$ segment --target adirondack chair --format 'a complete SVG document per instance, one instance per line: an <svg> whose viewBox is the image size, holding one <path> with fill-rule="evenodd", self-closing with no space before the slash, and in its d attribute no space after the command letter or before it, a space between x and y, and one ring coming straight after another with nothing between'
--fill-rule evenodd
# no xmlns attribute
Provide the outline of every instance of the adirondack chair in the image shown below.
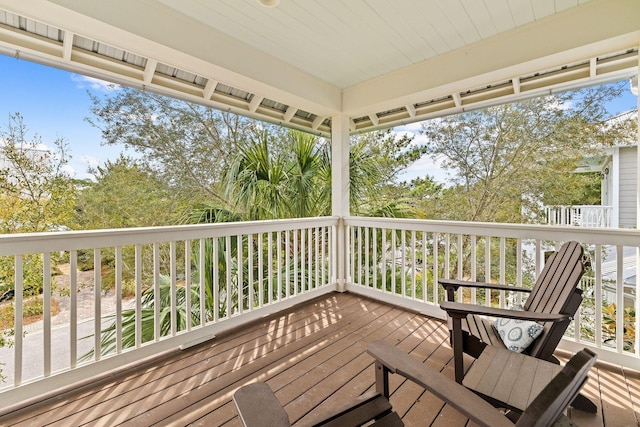
<svg viewBox="0 0 640 427"><path fill-rule="evenodd" d="M478 425L489 427L514 426L513 422L475 393L422 363L417 359L401 351L385 341L378 341L368 345L368 351L376 360L376 388L384 396L389 396L389 373L398 374L425 388ZM586 381L589 369L594 365L597 357L594 353L585 348L572 357L557 375L553 377L527 407L517 421L515 426L551 426L562 417L563 412L575 398ZM527 359L531 356L521 356Z"/></svg>
<svg viewBox="0 0 640 427"><path fill-rule="evenodd" d="M586 381L588 372L595 362L596 356L587 349L580 351L564 367L542 390L526 409L515 424L491 405L473 392L458 384L439 372L384 341L376 341L368 345L368 353L375 358L376 392L361 397L330 414L320 416L306 425L339 427L368 425L379 426L400 426L404 425L389 403L389 373L399 374L423 387L470 419L480 426L492 427L513 426L524 427L534 426L539 427L552 425L561 417L568 404L572 401ZM287 427L291 425L287 414L268 385L261 383L255 383L239 388L233 398L244 427Z"/></svg>
<svg viewBox="0 0 640 427"><path fill-rule="evenodd" d="M502 339L493 326L495 320L485 317L516 319L536 322L541 324L543 328L540 334L524 352L533 357L558 363L553 354L571 320L582 301L582 292L577 286L585 270L583 249L579 242L569 241L562 245L560 249L548 258L532 289L517 288L518 291L529 293L522 311L496 308L454 302L455 292L459 287L471 287L497 290L514 291L514 287L497 284L444 279L440 279L439 283L445 288L448 300L439 304L449 315L449 325L454 356L455 379L460 384L464 376L463 352L477 359L487 345L506 348ZM581 395L573 406L589 412L596 412L596 406Z"/></svg>
<svg viewBox="0 0 640 427"><path fill-rule="evenodd" d="M404 425L399 416L393 411L388 399L378 393L367 393L333 411L318 415L312 420L304 424L296 424L296 426L337 427L370 425L380 427L396 427ZM264 383L259 382L242 387L235 392L233 397L240 419L245 427L290 427L291 425L287 414L268 385Z"/></svg>

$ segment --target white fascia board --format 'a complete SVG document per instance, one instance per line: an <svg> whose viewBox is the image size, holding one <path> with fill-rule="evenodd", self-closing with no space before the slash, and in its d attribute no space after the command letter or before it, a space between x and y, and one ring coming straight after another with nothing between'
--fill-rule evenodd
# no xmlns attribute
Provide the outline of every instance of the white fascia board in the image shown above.
<svg viewBox="0 0 640 427"><path fill-rule="evenodd" d="M333 86L186 16L178 14L164 5L148 0L111 0L107 2L100 0L33 0L22 2L11 0L0 0L0 8L77 34L198 75L248 92L260 94L275 101L329 117L340 111L342 99L341 90Z"/></svg>
<svg viewBox="0 0 640 427"><path fill-rule="evenodd" d="M404 105L449 95L456 92L511 79L515 77L550 69L597 56L636 47L640 42L640 0L592 0L579 6L445 54L345 89L343 96L343 113L355 117L367 115L373 111L382 111Z"/></svg>

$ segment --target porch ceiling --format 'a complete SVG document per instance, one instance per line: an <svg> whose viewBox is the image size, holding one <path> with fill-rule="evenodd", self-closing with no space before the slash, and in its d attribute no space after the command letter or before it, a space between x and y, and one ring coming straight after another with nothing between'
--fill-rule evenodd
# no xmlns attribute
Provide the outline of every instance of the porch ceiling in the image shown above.
<svg viewBox="0 0 640 427"><path fill-rule="evenodd" d="M265 8L253 0L35 0L23 2L0 0L0 53L36 61L126 85L135 86L292 127L328 135L333 115L349 115L352 133L386 127L558 90L625 78L637 73L640 38L640 3L636 0L483 0L399 0L307 0L303 2L284 0L276 8Z"/></svg>

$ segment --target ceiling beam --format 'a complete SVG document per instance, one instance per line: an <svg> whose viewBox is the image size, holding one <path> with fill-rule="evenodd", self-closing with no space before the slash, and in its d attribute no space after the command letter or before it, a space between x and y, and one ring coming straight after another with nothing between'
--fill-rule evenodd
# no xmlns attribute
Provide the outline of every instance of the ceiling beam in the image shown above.
<svg viewBox="0 0 640 427"><path fill-rule="evenodd" d="M290 122L297 111L298 109L292 106L289 106L285 112L284 115L283 119L285 123L289 123Z"/></svg>
<svg viewBox="0 0 640 427"><path fill-rule="evenodd" d="M208 101L211 100L212 97L219 82L215 80L211 79L210 78L207 82L203 91L203 98Z"/></svg>
<svg viewBox="0 0 640 427"><path fill-rule="evenodd" d="M513 76L525 75L631 47L636 47L640 42L640 0L592 0L581 5L461 48L357 85L345 89L343 97L343 113L356 117L368 115L373 111L383 111L428 99L436 98L471 88L508 80Z"/></svg>
<svg viewBox="0 0 640 427"><path fill-rule="evenodd" d="M265 97L257 96L259 95L254 95L249 104L249 110L250 112L255 113L260 104L264 98Z"/></svg>
<svg viewBox="0 0 640 427"><path fill-rule="evenodd" d="M145 84L150 84L152 81L158 62L152 59L148 59L146 64L143 75L143 80Z"/></svg>
<svg viewBox="0 0 640 427"><path fill-rule="evenodd" d="M455 105L457 108L461 108L462 106L462 101L461 96L459 92L454 92L452 95Z"/></svg>
<svg viewBox="0 0 640 427"><path fill-rule="evenodd" d="M521 93L520 78L518 77L514 77L512 80L513 89L514 93L515 94L517 95Z"/></svg>
<svg viewBox="0 0 640 427"><path fill-rule="evenodd" d="M251 93L260 93L275 101L328 117L339 112L341 107L341 90L335 87L193 19L189 18L158 2L150 0L111 0L107 2L100 0L33 0L17 2L13 0L0 0L0 8L82 36L207 78L216 80ZM167 31L168 28L188 28L190 31ZM202 48L203 39L207 41L207 49Z"/></svg>
<svg viewBox="0 0 640 427"><path fill-rule="evenodd" d="M73 41L74 37L73 33L69 32L70 31L65 31L64 35L63 48L63 59L66 63L71 61L71 57L73 46Z"/></svg>
<svg viewBox="0 0 640 427"><path fill-rule="evenodd" d="M312 129L317 130L323 122L324 122L325 118L321 116L317 116L313 122L312 123Z"/></svg>

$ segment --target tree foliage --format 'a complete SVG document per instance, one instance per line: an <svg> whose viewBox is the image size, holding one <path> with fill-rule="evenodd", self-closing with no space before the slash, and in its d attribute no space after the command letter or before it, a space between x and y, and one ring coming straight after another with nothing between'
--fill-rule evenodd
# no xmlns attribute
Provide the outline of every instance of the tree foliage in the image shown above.
<svg viewBox="0 0 640 427"><path fill-rule="evenodd" d="M390 130L366 133L352 138L350 145L350 205L352 214L359 215L394 217L404 217L414 215L408 195L397 191L402 185L398 180L398 176L404 169L417 160L425 153L426 148L413 143L413 136L396 134Z"/></svg>
<svg viewBox="0 0 640 427"><path fill-rule="evenodd" d="M76 226L81 229L105 229L173 225L180 221L182 212L187 204L186 195L170 187L158 177L151 168L137 160L122 155L114 161L106 161L103 165L90 170L96 181L89 180L82 183L76 207ZM103 273L101 284L106 291L115 286L115 249L108 247L101 250ZM124 282L134 280L135 253L133 247L125 246L122 250L122 276ZM79 258L79 268L93 268L93 253L82 251ZM161 269L167 270L171 260L165 248L161 246L159 262ZM153 275L151 271L143 270L142 278L145 286L152 283ZM149 266L152 262L152 251L143 251L142 262Z"/></svg>
<svg viewBox="0 0 640 427"><path fill-rule="evenodd" d="M161 181L173 189L189 194L194 206L204 205L234 212L247 219L286 218L330 214L331 174L329 145L324 139L297 131L286 130L201 106L133 89L124 89L101 98L93 96L92 116L87 120L101 130L105 145L123 144L139 153L144 164ZM412 143L412 137L396 135L389 130L364 134L353 138L351 144L350 173L351 209L355 214L408 215L406 198L399 199L392 187L400 171L421 156L425 149Z"/></svg>
<svg viewBox="0 0 640 427"><path fill-rule="evenodd" d="M76 191L73 181L65 169L69 159L66 142L62 139L53 140L52 147L45 146L37 134L31 137L21 115L15 114L10 116L6 129L0 131L0 213L0 233L4 234L52 231L68 225L73 215L73 209L76 199ZM42 291L42 260L39 255L23 255L24 271L23 276L25 293L35 295ZM0 291L14 288L13 257L0 257Z"/></svg>
<svg viewBox="0 0 640 427"><path fill-rule="evenodd" d="M588 179L573 173L579 160L594 153L596 147L612 143L616 137L622 137L628 130L623 126L604 125L608 115L604 103L619 95L623 89L621 85L606 85L599 87L536 98L446 117L424 123L422 130L429 142L426 147L427 153L439 160L444 169L449 171L450 186L443 190L441 197L431 207L431 217L456 220L510 222L527 222L534 217L541 204L554 200L574 200Z"/></svg>
<svg viewBox="0 0 640 427"><path fill-rule="evenodd" d="M219 185L222 173L228 166L238 146L260 130L256 122L233 114L220 112L210 108L151 93L125 88L103 98L92 96L93 105L88 122L100 129L104 143L108 145L122 144L138 152L147 166L153 170L159 179L176 190L190 194L193 200L212 201L225 206L227 202Z"/></svg>
<svg viewBox="0 0 640 427"><path fill-rule="evenodd" d="M304 217L326 215L330 214L330 184L325 179L330 176L330 167L326 143L314 136L296 131L289 131L278 142L273 135L265 131L241 146L238 154L231 166L226 171L224 177L227 198L234 203L233 209L246 219L251 220Z"/></svg>
<svg viewBox="0 0 640 427"><path fill-rule="evenodd" d="M0 208L2 214L0 218L0 232L5 234L12 233L51 231L68 224L73 214L73 208L76 198L76 193L71 176L64 170L69 160L67 143L61 138L52 142L53 147L49 148L44 145L37 134L30 138L28 130L20 113L11 116L5 130L0 132Z"/></svg>
<svg viewBox="0 0 640 427"><path fill-rule="evenodd" d="M76 222L81 229L100 229L171 225L177 223L184 197L181 192L176 191L168 186L156 176L153 170L136 160L121 155L117 160L107 161L103 165L89 171L95 176L95 181L86 181L78 198L76 209Z"/></svg>

